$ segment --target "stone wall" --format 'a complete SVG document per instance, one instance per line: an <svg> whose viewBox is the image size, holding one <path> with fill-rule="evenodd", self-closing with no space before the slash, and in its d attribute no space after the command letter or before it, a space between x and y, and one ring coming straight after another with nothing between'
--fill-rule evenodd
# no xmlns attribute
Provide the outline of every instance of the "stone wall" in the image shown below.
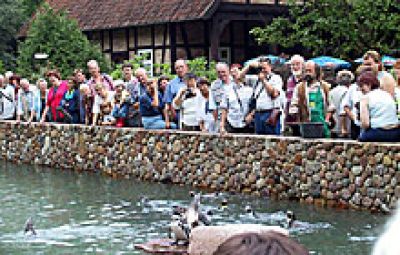
<svg viewBox="0 0 400 255"><path fill-rule="evenodd" d="M400 195L400 144L364 144L347 141L317 140L261 136L228 136L224 137L188 132L158 131L148 131L137 129L117 129L113 128L59 125L30 126L8 122L0 122L0 158L14 162L44 165L57 168L85 171L102 172L113 177L136 178L148 181L189 185L200 188L236 192L287 199L292 199L307 203L331 207L365 209L373 211L386 211L394 206Z"/></svg>

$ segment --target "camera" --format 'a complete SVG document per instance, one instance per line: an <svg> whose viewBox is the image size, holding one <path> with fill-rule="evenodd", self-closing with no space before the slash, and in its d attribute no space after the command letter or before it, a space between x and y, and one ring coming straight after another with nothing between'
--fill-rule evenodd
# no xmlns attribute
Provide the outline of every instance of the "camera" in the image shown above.
<svg viewBox="0 0 400 255"><path fill-rule="evenodd" d="M189 99L195 97L196 95L193 90L189 88L185 93L184 96L185 99Z"/></svg>

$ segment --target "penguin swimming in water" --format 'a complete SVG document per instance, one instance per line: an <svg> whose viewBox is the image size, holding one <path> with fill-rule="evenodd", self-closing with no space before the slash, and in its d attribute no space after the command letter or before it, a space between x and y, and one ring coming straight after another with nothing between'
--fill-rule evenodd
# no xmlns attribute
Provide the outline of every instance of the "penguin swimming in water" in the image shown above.
<svg viewBox="0 0 400 255"><path fill-rule="evenodd" d="M33 226L33 222L32 217L29 217L26 222L25 224L24 233L26 234L30 232L31 234L36 236L37 233L36 232Z"/></svg>
<svg viewBox="0 0 400 255"><path fill-rule="evenodd" d="M245 210L248 215L250 215L255 218L258 218L258 216L254 211L250 205L246 205Z"/></svg>
<svg viewBox="0 0 400 255"><path fill-rule="evenodd" d="M286 213L286 228L289 229L295 226L294 225L294 224L296 220L296 216L293 211L288 210Z"/></svg>
<svg viewBox="0 0 400 255"><path fill-rule="evenodd" d="M224 200L223 198L219 207L220 208L218 209L223 211L227 209L228 207L228 201L225 197Z"/></svg>

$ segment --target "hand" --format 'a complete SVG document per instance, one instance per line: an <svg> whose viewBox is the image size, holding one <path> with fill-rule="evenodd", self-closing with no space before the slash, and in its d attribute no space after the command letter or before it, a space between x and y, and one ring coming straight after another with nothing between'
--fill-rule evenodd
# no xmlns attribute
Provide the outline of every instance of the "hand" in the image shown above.
<svg viewBox="0 0 400 255"><path fill-rule="evenodd" d="M223 136L227 135L227 132L224 127L220 127L220 134Z"/></svg>
<svg viewBox="0 0 400 255"><path fill-rule="evenodd" d="M261 80L265 80L265 76L266 77L264 72L260 72L258 75L258 79Z"/></svg>
<svg viewBox="0 0 400 255"><path fill-rule="evenodd" d="M180 97L183 97L187 91L187 88L184 88L181 90Z"/></svg>
<svg viewBox="0 0 400 255"><path fill-rule="evenodd" d="M171 128L170 123L170 121L166 121L165 126L166 124L166 129L170 129Z"/></svg>
<svg viewBox="0 0 400 255"><path fill-rule="evenodd" d="M252 114L248 114L245 118L245 122L248 124L250 124L252 122L253 118Z"/></svg>

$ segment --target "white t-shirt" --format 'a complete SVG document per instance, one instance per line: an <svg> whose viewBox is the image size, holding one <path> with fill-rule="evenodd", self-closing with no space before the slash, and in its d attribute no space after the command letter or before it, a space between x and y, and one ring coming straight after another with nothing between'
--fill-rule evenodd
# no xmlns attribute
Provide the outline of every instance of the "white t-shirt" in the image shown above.
<svg viewBox="0 0 400 255"><path fill-rule="evenodd" d="M115 91L107 91L107 99L106 101L101 97L99 95L95 95L95 97L93 105L92 113L95 114L99 114L100 112L100 105L101 105L105 102L112 102L110 103L114 104L114 99Z"/></svg>
<svg viewBox="0 0 400 255"><path fill-rule="evenodd" d="M181 117L180 120L184 125L189 126L199 126L200 114L199 108L200 109L201 109L204 98L201 94L199 90L200 89L195 88L191 90L196 94L196 96L189 98L184 98L183 96L183 101L180 107L174 104L172 105L176 109L180 109L180 113ZM177 95L180 95L182 90L188 88L185 86L178 91Z"/></svg>
<svg viewBox="0 0 400 255"><path fill-rule="evenodd" d="M236 85L236 84L228 89L227 94L223 101L221 103L221 108L227 109L228 113L227 114L227 120L232 127L237 128L242 128L246 126L245 118L248 113L249 109L249 103L252 96L253 88L242 85ZM241 106L239 102L238 97L240 98Z"/></svg>
<svg viewBox="0 0 400 255"><path fill-rule="evenodd" d="M269 84L271 85L280 92L280 96L277 97L279 98L272 99L271 97L266 90L263 83L259 81L255 88L255 97L259 96L258 97L256 101L256 110L270 110L274 108L280 108L282 104L282 100L281 96L283 93L283 83L282 79L279 75L272 73L271 72L270 77L271 78L266 78Z"/></svg>
<svg viewBox="0 0 400 255"><path fill-rule="evenodd" d="M370 121L371 128L383 128L387 126L400 124L397 116L397 112L394 99L389 93L381 89L375 89L370 92L366 95L368 99L368 106Z"/></svg>
<svg viewBox="0 0 400 255"><path fill-rule="evenodd" d="M10 119L14 117L15 109L15 92L14 88L10 85L6 85L5 88L0 88L0 91L5 95L0 95L0 119ZM6 99L8 98L12 100L10 100ZM4 97L6 96L7 98Z"/></svg>

